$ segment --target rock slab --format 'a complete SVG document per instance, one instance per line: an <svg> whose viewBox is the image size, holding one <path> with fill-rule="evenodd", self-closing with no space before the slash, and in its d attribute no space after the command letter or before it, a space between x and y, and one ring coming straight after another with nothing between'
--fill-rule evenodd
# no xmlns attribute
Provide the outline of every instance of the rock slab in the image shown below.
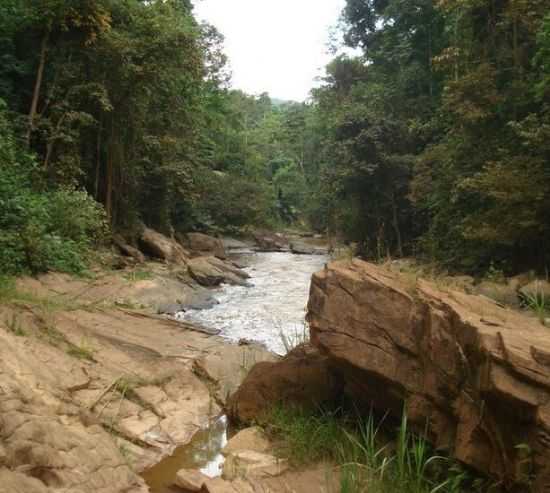
<svg viewBox="0 0 550 493"><path fill-rule="evenodd" d="M510 487L527 481L524 449L530 450L528 465L534 472L533 492L544 492L550 483L550 332L538 322L483 298L452 291L442 291L426 281L409 282L382 268L357 260L332 263L313 276L308 311L312 342L343 375L346 391L358 401L399 417L404 407L412 424L427 428L430 441L439 449L445 450L457 459L483 473L494 476Z"/></svg>

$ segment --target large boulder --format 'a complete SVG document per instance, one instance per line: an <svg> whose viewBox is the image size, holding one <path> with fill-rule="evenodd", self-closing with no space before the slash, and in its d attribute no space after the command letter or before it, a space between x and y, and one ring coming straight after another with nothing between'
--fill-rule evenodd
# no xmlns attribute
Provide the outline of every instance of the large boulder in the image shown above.
<svg viewBox="0 0 550 493"><path fill-rule="evenodd" d="M317 407L323 403L335 400L340 393L339 380L330 367L327 358L309 345L302 345L292 351L280 361L272 362L262 362L255 365L237 391L229 399L226 407L231 418L242 423L249 423L261 421L265 414L275 405L282 403L306 407Z"/></svg>
<svg viewBox="0 0 550 493"><path fill-rule="evenodd" d="M428 282L418 281L413 284L382 268L358 260L332 263L313 276L308 311L312 342L342 372L347 391L366 406L373 406L398 418L405 407L412 423L427 431L431 442L467 465L499 479L506 485L521 483L526 477L526 467L534 470L534 492L543 492L550 482L550 333L547 328L513 310L505 309L485 298L452 291L441 291Z"/></svg>
<svg viewBox="0 0 550 493"><path fill-rule="evenodd" d="M144 228L144 229L139 239L140 244L144 252L154 257L162 260L168 263L181 264L186 264L189 256L188 252L176 241L150 228Z"/></svg>
<svg viewBox="0 0 550 493"><path fill-rule="evenodd" d="M202 233L189 233L182 238L183 243L195 256L213 256L223 260L227 259L227 256L223 242L219 239Z"/></svg>
<svg viewBox="0 0 550 493"><path fill-rule="evenodd" d="M258 232L254 234L254 239L260 251L271 252L285 251L289 249L288 239L283 235L279 233Z"/></svg>
<svg viewBox="0 0 550 493"><path fill-rule="evenodd" d="M207 257L198 257L188 261L188 267L191 277L202 286L211 287L217 286L223 283L235 285L248 285L246 280L250 277L247 273L230 263L221 260L212 256Z"/></svg>

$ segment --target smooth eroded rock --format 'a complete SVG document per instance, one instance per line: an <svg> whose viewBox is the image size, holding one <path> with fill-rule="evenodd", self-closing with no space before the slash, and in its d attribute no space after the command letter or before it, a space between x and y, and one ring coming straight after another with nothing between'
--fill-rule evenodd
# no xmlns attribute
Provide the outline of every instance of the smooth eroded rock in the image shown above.
<svg viewBox="0 0 550 493"><path fill-rule="evenodd" d="M189 272L193 279L203 286L212 287L225 283L235 285L247 285L246 279L250 278L247 273L228 262L223 261L213 256L207 257L198 257L188 261L188 266Z"/></svg>
<svg viewBox="0 0 550 493"><path fill-rule="evenodd" d="M225 260L227 257L223 241L219 239L202 233L188 233L183 238L184 245L195 254L199 256L214 256L220 259Z"/></svg>
<svg viewBox="0 0 550 493"><path fill-rule="evenodd" d="M144 229L139 239L143 251L151 256L165 261L165 262L177 264L186 264L189 256L188 254L182 246L174 240L150 228L144 228Z"/></svg>
<svg viewBox="0 0 550 493"><path fill-rule="evenodd" d="M543 492L550 479L550 332L538 322L484 298L455 291L443 291L428 282L420 281L413 284L382 268L357 260L332 263L313 276L308 311L312 342L342 372L347 392L367 408L372 406L399 418L405 405L410 422L422 429L427 426L428 438L439 449L443 449L462 462L509 485L522 482L525 458L519 445L528 446L531 452L529 465L535 472L534 491Z"/></svg>

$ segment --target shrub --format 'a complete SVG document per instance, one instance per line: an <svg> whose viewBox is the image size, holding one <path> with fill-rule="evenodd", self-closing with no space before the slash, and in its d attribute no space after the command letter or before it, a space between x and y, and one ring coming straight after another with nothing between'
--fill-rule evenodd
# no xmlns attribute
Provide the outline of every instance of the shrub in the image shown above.
<svg viewBox="0 0 550 493"><path fill-rule="evenodd" d="M101 239L107 228L103 210L87 193L73 188L65 188L50 190L40 185L41 172L33 156L23 151L17 143L14 133L7 119L4 103L0 99L0 274L14 275L26 272L35 273L51 270L78 272L84 270L86 257L92 245Z"/></svg>

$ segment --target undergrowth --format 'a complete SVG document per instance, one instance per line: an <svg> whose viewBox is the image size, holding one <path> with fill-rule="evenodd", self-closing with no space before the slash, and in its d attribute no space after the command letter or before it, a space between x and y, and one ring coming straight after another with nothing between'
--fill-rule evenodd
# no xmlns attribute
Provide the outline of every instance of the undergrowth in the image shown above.
<svg viewBox="0 0 550 493"><path fill-rule="evenodd" d="M434 453L425 439L410 431L407 419L404 414L394 440L384 439L381 428L372 414L364 418L351 417L339 412L320 411L314 412L293 408L277 406L266 417L268 433L278 442L278 452L296 467L326 461L338 464L340 475L339 485L341 493L458 493L489 491L485 481L470 477L468 473L452 460Z"/></svg>

